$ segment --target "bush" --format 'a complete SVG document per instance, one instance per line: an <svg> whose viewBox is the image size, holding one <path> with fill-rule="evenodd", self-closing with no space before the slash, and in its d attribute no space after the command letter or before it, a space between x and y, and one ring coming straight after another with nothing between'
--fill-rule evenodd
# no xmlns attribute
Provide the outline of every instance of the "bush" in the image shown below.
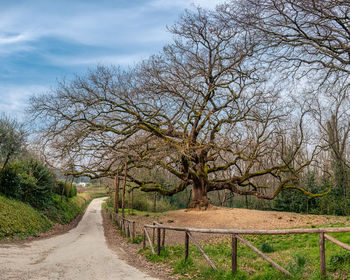
<svg viewBox="0 0 350 280"><path fill-rule="evenodd" d="M60 195L64 195L64 187L65 183L62 181L56 181L52 189L52 193Z"/></svg>
<svg viewBox="0 0 350 280"><path fill-rule="evenodd" d="M0 174L0 192L8 197L11 197L20 199L22 196L23 192L20 183L20 179L17 175L17 172L13 165L9 165L4 168Z"/></svg>
<svg viewBox="0 0 350 280"><path fill-rule="evenodd" d="M270 244L266 242L264 242L261 247L261 251L265 253L270 253L274 252L274 247Z"/></svg>
<svg viewBox="0 0 350 280"><path fill-rule="evenodd" d="M70 198L76 196L77 192L76 185L71 183L67 183L65 187L65 193L64 193L66 197Z"/></svg>
<svg viewBox="0 0 350 280"><path fill-rule="evenodd" d="M81 205L84 205L86 202L82 197L83 203L74 203L73 204L72 199L61 199L61 196L54 194L53 194L51 198L51 200L44 211L45 214L51 221L62 224L66 224L72 221L81 211Z"/></svg>
<svg viewBox="0 0 350 280"><path fill-rule="evenodd" d="M13 197L30 204L36 208L44 208L50 200L51 196L51 191L54 185L54 176L50 169L49 169L40 162L32 157L28 159L15 162L8 165L0 174L0 192L9 197Z"/></svg>
<svg viewBox="0 0 350 280"><path fill-rule="evenodd" d="M62 181L57 181L52 191L54 193L59 195L63 195L69 198L73 197L77 195L77 189L75 184L72 184L69 182L66 183Z"/></svg>

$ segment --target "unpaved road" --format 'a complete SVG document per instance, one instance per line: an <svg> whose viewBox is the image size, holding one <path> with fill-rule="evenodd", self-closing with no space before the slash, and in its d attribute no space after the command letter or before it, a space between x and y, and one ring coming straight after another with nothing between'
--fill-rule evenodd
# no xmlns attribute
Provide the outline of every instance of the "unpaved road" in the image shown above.
<svg viewBox="0 0 350 280"><path fill-rule="evenodd" d="M107 279L120 280L155 279L146 275L135 268L130 266L123 261L119 259L117 255L109 249L106 244L102 225L101 206L103 199L96 199L91 202L78 226L65 234L42 240L35 241L25 244L0 244L0 279L8 279L25 280L29 279L42 280L46 279L53 280L73 279L76 280L109 280Z"/></svg>

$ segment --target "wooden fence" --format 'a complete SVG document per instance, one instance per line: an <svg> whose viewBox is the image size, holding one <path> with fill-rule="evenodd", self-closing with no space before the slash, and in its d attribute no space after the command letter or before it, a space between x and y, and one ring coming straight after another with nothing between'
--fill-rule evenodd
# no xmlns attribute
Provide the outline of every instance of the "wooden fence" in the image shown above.
<svg viewBox="0 0 350 280"><path fill-rule="evenodd" d="M111 219L116 223L119 228L126 236L131 238L133 240L135 239L136 235L135 221L128 219L114 212L107 207L106 206L106 210Z"/></svg>
<svg viewBox="0 0 350 280"><path fill-rule="evenodd" d="M160 254L161 249L165 244L165 230L181 231L185 232L185 259L187 259L189 254L189 240L191 240L211 267L215 270L217 269L215 264L210 259L195 239L191 233L223 234L229 234L232 238L232 248L231 268L234 275L237 271L237 241L239 241L256 253L262 258L268 262L274 267L280 271L290 276L291 276L291 273L279 265L241 236L242 235L276 235L299 234L319 234L319 251L321 276L326 276L325 247L325 241L326 239L343 248L350 251L350 246L328 235L327 233L337 233L350 232L350 227L342 228L322 228L300 229L270 230L248 230L226 229L205 229L165 226L153 221L153 225L144 225L143 240L143 247L146 248L146 242L148 241L153 254ZM152 240L148 229L152 229L153 233ZM154 243L155 238L157 240L156 244L157 252L155 252Z"/></svg>

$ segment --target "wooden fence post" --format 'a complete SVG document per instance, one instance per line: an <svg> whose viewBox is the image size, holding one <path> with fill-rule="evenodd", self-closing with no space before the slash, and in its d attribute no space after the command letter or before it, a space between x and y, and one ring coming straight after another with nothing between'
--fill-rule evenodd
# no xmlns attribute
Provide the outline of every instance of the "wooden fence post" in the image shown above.
<svg viewBox="0 0 350 280"><path fill-rule="evenodd" d="M132 238L133 242L136 237L136 230L135 221L132 221Z"/></svg>
<svg viewBox="0 0 350 280"><path fill-rule="evenodd" d="M320 263L320 267L321 277L325 277L326 275L326 270L325 253L325 243L324 232L321 232L319 235L319 245Z"/></svg>
<svg viewBox="0 0 350 280"><path fill-rule="evenodd" d="M157 231L157 254L160 255L161 243L161 230L158 226Z"/></svg>
<svg viewBox="0 0 350 280"><path fill-rule="evenodd" d="M127 223L127 236L130 237L131 237L130 224L129 220Z"/></svg>
<svg viewBox="0 0 350 280"><path fill-rule="evenodd" d="M189 259L188 258L189 252L189 236L187 232L185 232L185 260Z"/></svg>
<svg viewBox="0 0 350 280"><path fill-rule="evenodd" d="M143 249L147 248L146 247L146 238L145 229L144 227L143 236Z"/></svg>
<svg viewBox="0 0 350 280"><path fill-rule="evenodd" d="M152 232L152 242L154 245L155 241L155 227L153 227ZM153 226L155 226L155 222L153 222Z"/></svg>
<svg viewBox="0 0 350 280"><path fill-rule="evenodd" d="M163 229L162 234L162 247L166 246L165 245L165 233L166 229Z"/></svg>
<svg viewBox="0 0 350 280"><path fill-rule="evenodd" d="M235 235L232 235L232 274L236 274L237 270L237 239Z"/></svg>

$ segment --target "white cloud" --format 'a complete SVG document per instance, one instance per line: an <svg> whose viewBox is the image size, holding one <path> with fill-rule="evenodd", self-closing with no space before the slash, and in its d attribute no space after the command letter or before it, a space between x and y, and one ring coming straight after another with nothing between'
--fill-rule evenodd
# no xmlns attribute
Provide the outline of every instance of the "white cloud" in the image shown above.
<svg viewBox="0 0 350 280"><path fill-rule="evenodd" d="M157 52L157 47L161 48L170 39L171 34L167 33L165 26L173 23L184 9L196 6L212 9L223 0L146 0L136 6L131 0L129 6L118 6L119 1L72 1L64 0L58 1L36 0L34 1L7 1L7 3L1 3L0 16L0 63L9 62L7 68L0 76L0 113L5 113L21 119L25 118L24 112L30 96L36 93L45 92L49 89L40 84L50 74L50 68L58 67L52 75L62 70L62 74L72 72L68 67L85 66L100 64L115 64L123 66L131 65L138 62L153 53ZM60 45L60 41L65 41L77 46L77 50L65 50L65 45ZM51 46L47 38L57 40L57 45ZM46 61L35 64L35 59L45 57ZM7 79L18 80L17 84L8 82ZM29 52L29 56L21 55L25 52ZM93 47L84 49L85 44ZM16 61L11 57L21 58ZM22 54L14 57L13 54ZM41 71L40 66L44 66Z"/></svg>
<svg viewBox="0 0 350 280"><path fill-rule="evenodd" d="M18 118L21 122L25 120L25 108L27 107L29 99L32 95L48 91L48 87L41 85L19 85L21 86L13 85L0 85L0 113L4 113L9 116Z"/></svg>
<svg viewBox="0 0 350 280"><path fill-rule="evenodd" d="M184 8L190 8L195 6L199 6L203 8L211 9L215 9L216 5L220 4L224 2L224 0L194 0L190 1L186 0L176 0L178 1L170 0L153 0L150 5L157 8L169 8L173 7Z"/></svg>
<svg viewBox="0 0 350 280"><path fill-rule="evenodd" d="M48 56L47 59L53 64L60 66L79 66L84 65L88 66L100 64L107 65L113 65L126 66L131 65L140 61L148 57L150 55L147 53L136 53L138 54L124 55L105 55L72 57L58 56Z"/></svg>
<svg viewBox="0 0 350 280"><path fill-rule="evenodd" d="M115 7L109 8L102 5L88 6L81 6L81 4L69 3L62 3L62 7L41 6L37 5L28 6L22 5L15 6L9 10L3 9L0 13L0 30L6 30L6 32L19 35L10 37L0 38L0 48L2 43L16 43L21 41L24 43L45 37L53 37L64 38L84 44L103 46L109 46L118 42L122 39L130 42L142 38L145 40L156 41L160 39L155 36L147 36L152 35L164 36L164 32L160 32L158 26L153 26L146 22L155 20L147 17L147 10L145 6L124 8L122 7ZM151 33L150 30L159 31Z"/></svg>
<svg viewBox="0 0 350 280"><path fill-rule="evenodd" d="M222 2L222 0L195 0L191 1L185 0L154 0L145 2L139 6L121 7L111 1L108 5L103 5L98 2L88 5L83 2L73 2L61 1L57 2L45 1L34 1L29 5L24 3L0 10L0 30L4 30L12 34L19 34L11 37L4 37L0 36L0 46L6 44L14 44L20 42L24 44L37 39L47 36L64 38L84 44L103 46L108 46L119 43L121 41L134 42L148 42L153 41L158 42L169 38L165 29L165 24L172 24L173 18L168 22L164 22L164 16L162 19L162 13L168 13L175 19L177 14L181 12L183 8L190 8L194 5L198 5L206 8L214 8L217 4ZM171 14L174 8L179 9L176 13ZM160 16L154 16L156 12Z"/></svg>
<svg viewBox="0 0 350 280"><path fill-rule="evenodd" d="M26 41L27 38L26 37L24 34L17 34L19 35L11 36L0 36L0 45L2 44L6 44L17 43L22 41Z"/></svg>

